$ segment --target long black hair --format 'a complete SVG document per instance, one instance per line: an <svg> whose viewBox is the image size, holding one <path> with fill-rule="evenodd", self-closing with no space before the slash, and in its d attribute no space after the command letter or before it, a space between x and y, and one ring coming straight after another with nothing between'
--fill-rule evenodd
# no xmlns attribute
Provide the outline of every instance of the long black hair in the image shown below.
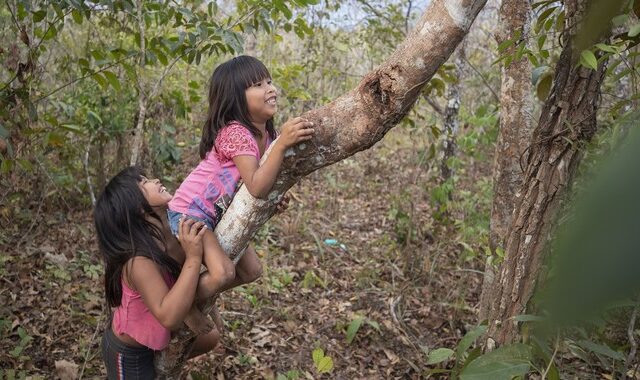
<svg viewBox="0 0 640 380"><path fill-rule="evenodd" d="M209 83L209 107L206 121L203 127L199 151L200 158L204 159L209 151L214 147L216 137L219 131L228 123L234 120L239 122L247 128L256 138L261 138L262 134L250 121L245 92L247 88L260 81L272 77L262 62L251 56L242 55L231 59L221 64L214 70ZM266 129L271 139L275 139L276 133L273 124L273 119L269 119L266 124Z"/></svg>
<svg viewBox="0 0 640 380"><path fill-rule="evenodd" d="M98 199L94 211L94 221L98 237L99 246L105 265L105 275L104 284L107 301L110 306L115 307L120 306L122 294L121 278L124 267L128 260L136 256L142 256L150 258L168 273L177 278L180 272L180 264L168 255L165 241L161 229L149 221L149 217L156 219L162 225L161 219L153 210L144 196L139 184L144 174L139 167L128 167L111 179Z"/></svg>

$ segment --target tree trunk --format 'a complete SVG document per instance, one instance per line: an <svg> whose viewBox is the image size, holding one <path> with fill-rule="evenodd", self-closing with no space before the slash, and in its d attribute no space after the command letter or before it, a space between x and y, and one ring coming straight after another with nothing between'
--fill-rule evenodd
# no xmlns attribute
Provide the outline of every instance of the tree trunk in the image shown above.
<svg viewBox="0 0 640 380"><path fill-rule="evenodd" d="M518 335L518 327L514 317L523 314L532 295L538 278L542 270L543 256L558 211L570 185L580 160L582 147L597 131L596 114L600 98L600 87L605 71L605 62L600 62L597 71L576 65L581 51L575 48L577 30L584 16L585 0L565 0L566 21L563 37L563 50L557 63L552 91L544 105L538 125L533 134L522 188L517 194L517 204L505 243L505 257L488 296L491 301L488 311L487 349L492 349L497 344L501 345L515 341Z"/></svg>
<svg viewBox="0 0 640 380"><path fill-rule="evenodd" d="M532 108L531 64L526 56L519 60L515 60L507 66L502 66L502 78L500 96L500 129L496 145L493 172L493 202L491 211L489 244L492 254L487 260L480 303L479 320L485 320L491 301L489 294L495 275L495 268L491 258L495 257L497 249L504 250L504 242L516 203L516 194L521 188L523 172L520 162L530 141L532 130L531 114ZM500 8L499 27L496 38L498 44L510 39L517 33L521 35L522 41L527 41L529 35L531 11L531 0L504 0ZM514 54L516 48L515 44L506 54Z"/></svg>
<svg viewBox="0 0 640 380"><path fill-rule="evenodd" d="M365 76L357 88L327 105L302 115L315 124L315 133L311 141L297 145L287 151L279 174L266 200L253 199L243 185L235 196L231 205L216 228L215 232L225 252L236 262L254 234L274 213L276 205L286 191L303 177L316 170L334 163L370 147L378 141L405 116L419 95L422 88L448 58L467 33L476 16L487 0L434 0L428 7L417 26L386 62ZM160 356L156 362L163 370L158 372L161 378L165 377L169 368L182 368L181 356L174 353Z"/></svg>
<svg viewBox="0 0 640 380"><path fill-rule="evenodd" d="M139 64L140 68L137 80L138 82L138 111L136 127L134 131L134 136L133 143L131 147L131 152L130 165L136 165L138 162L143 140L144 126L146 115L146 102L143 83L143 79L140 74L142 74L146 58L145 33L145 26L142 11L143 5L141 0L137 0L136 3L138 26L140 37L140 55Z"/></svg>
<svg viewBox="0 0 640 380"><path fill-rule="evenodd" d="M443 150L442 159L440 164L441 178L442 183L446 182L453 176L454 172L449 163L449 159L455 156L456 146L456 136L459 124L459 114L461 94L460 93L463 74L463 68L466 52L466 43L462 42L457 50L454 63L455 67L455 72L456 82L449 84L447 94L447 104L444 113L444 139L442 148ZM449 200L453 194L449 191Z"/></svg>

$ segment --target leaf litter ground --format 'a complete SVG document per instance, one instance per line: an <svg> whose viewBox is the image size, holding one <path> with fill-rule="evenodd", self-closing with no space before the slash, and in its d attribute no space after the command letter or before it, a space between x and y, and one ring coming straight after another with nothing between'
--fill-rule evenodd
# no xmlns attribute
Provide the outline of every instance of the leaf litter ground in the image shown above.
<svg viewBox="0 0 640 380"><path fill-rule="evenodd" d="M464 245L454 224L435 221L429 195L436 182L406 131L395 129L377 146L305 178L291 190L292 204L287 212L272 219L257 235L255 243L264 265L264 276L258 282L224 294L218 305L225 322L223 348L188 363L184 376L195 379L301 379L308 378L347 379L422 379L433 366L427 366L426 352L442 347L452 348L476 322L476 307L482 280L480 259L463 260ZM89 209L42 214L27 238L8 239L0 266L2 289L0 293L0 368L47 379L56 376L99 378L105 376L99 350L100 334L107 320L102 287L102 273ZM460 188L473 192L478 178L487 175L486 160L467 166L473 168L460 175ZM312 354L319 347L333 362L330 372L319 373Z"/></svg>

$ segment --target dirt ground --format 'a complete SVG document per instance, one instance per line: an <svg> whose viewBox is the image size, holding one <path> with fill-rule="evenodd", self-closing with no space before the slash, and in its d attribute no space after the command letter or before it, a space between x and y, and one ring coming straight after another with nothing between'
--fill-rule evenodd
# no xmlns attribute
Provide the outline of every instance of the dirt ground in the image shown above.
<svg viewBox="0 0 640 380"><path fill-rule="evenodd" d="M218 305L225 322L223 349L189 362L184 375L196 379L422 379L436 366L426 366L427 352L440 347L452 347L476 322L476 308L482 281L482 258L463 259L468 246L463 244L455 222L446 223L434 218L429 194L436 183L418 144L405 130L395 129L376 147L308 176L291 190L290 210L268 222L255 238L256 248L264 263L264 277L254 284L225 293ZM54 378L57 366L85 378L102 378L104 371L99 350L100 336L107 319L101 278L102 272L89 209L78 210L63 204L59 212L40 214L20 233L3 243L0 265L1 284L0 297L0 366L8 378L13 371L17 377ZM473 195L478 179L486 175L487 167L478 167L460 175L460 188ZM320 374L311 355L319 347L334 363L330 372ZM490 165L489 160L465 166ZM464 220L464 215L457 215L454 220Z"/></svg>

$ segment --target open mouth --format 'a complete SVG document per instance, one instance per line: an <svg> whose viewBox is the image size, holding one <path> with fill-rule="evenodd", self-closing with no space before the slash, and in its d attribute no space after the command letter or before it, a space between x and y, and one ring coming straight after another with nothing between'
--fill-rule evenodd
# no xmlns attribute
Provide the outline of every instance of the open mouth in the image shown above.
<svg viewBox="0 0 640 380"><path fill-rule="evenodd" d="M275 97L276 96L272 97L266 100L265 103L269 104L270 105L276 105L277 98Z"/></svg>

